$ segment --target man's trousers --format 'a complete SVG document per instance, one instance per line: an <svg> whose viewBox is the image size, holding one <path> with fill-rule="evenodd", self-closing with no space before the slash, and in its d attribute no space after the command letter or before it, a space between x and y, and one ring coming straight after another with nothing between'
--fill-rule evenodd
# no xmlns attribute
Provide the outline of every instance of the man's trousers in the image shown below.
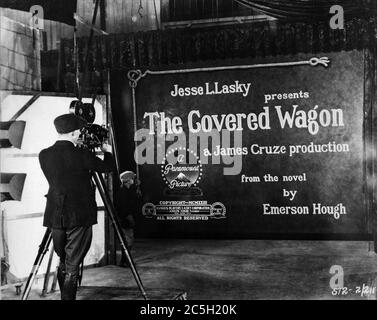
<svg viewBox="0 0 377 320"><path fill-rule="evenodd" d="M57 229L53 228L51 229L54 249L60 259L57 278L61 292L61 300L76 300L77 285L80 265L83 261L90 247L92 239L92 226L88 227L77 227L70 229Z"/></svg>

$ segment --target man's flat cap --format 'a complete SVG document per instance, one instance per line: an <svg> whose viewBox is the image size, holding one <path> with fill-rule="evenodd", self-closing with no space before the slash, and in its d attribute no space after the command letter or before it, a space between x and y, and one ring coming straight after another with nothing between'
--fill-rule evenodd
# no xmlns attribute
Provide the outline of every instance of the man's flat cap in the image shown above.
<svg viewBox="0 0 377 320"><path fill-rule="evenodd" d="M87 121L82 118L73 114L74 113L70 113L68 114L64 114L59 116L54 120L54 124L57 132L61 134L68 133L84 127L87 125Z"/></svg>

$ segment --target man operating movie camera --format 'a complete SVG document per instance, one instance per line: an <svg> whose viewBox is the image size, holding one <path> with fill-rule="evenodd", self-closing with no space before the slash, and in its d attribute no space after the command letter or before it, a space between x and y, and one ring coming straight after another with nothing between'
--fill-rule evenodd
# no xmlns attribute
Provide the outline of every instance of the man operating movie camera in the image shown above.
<svg viewBox="0 0 377 320"><path fill-rule="evenodd" d="M43 225L51 230L54 249L60 259L57 277L61 293L61 300L75 300L77 289L80 265L83 261L90 247L92 239L92 225L97 224L97 207L95 199L95 187L92 181L91 171L104 173L115 171L115 162L111 152L111 146L104 142L103 131L100 126L94 125L92 129L86 120L72 113L59 116L53 121L58 135L57 141L51 146L41 151L39 155L40 166L48 182L49 186L44 216ZM93 150L99 146L104 153L104 160L96 156ZM98 131L93 132L93 128Z"/></svg>

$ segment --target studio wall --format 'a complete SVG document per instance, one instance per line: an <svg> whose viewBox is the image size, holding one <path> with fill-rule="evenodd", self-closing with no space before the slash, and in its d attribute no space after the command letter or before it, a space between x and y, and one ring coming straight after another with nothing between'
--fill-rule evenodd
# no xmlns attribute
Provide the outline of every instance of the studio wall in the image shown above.
<svg viewBox="0 0 377 320"><path fill-rule="evenodd" d="M48 190L48 184L39 165L38 155L41 150L53 144L58 137L52 121L59 115L69 112L69 104L75 97L50 95L46 93L41 96L16 118L26 122L24 134L21 147L1 149L0 156L0 173L19 173L26 174L21 199L1 202L1 210L5 220L4 225L7 260L10 265L8 280L21 279L26 278L29 274L46 229L43 225L43 217L46 200L44 196ZM98 212L98 224L94 226L93 242L90 250L84 261L85 265L92 265L101 262L105 254L105 221L103 208ZM1 91L1 106L0 121L7 121L13 118L34 95L39 93L21 94L13 93L9 91ZM103 118L103 106L96 100L95 104L96 118L95 123L102 124ZM47 254L38 273L42 275L46 270L48 259ZM51 271L55 271L58 260L55 254ZM103 204L97 192L96 197L97 205L101 208ZM91 102L91 99L84 98L83 102Z"/></svg>

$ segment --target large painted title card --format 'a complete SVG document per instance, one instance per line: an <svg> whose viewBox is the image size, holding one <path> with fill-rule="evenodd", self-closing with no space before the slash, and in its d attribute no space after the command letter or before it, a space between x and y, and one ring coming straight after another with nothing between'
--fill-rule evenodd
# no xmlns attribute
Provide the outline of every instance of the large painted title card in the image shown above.
<svg viewBox="0 0 377 320"><path fill-rule="evenodd" d="M122 111L114 111L115 126L117 131L125 130L121 120L127 118L133 140L131 145L118 140L119 149L123 157L132 155L138 166L142 201L137 217L140 234L152 235L201 236L244 236L260 234L364 233L365 229L363 125L363 55L358 51L316 55L303 55L266 59L257 63L230 65L187 69L144 71L133 70L119 77L113 90L122 90Z"/></svg>

